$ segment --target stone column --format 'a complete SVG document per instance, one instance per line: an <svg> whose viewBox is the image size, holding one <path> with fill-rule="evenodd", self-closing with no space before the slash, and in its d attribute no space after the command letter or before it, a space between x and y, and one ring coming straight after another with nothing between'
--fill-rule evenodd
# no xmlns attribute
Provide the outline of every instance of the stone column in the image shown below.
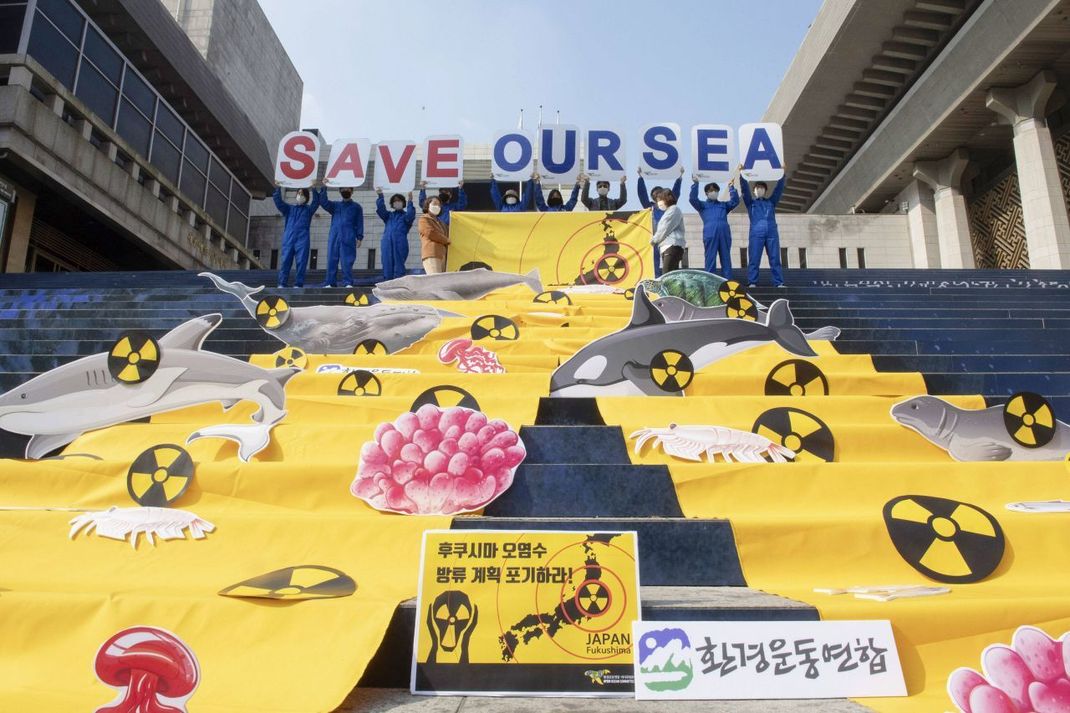
<svg viewBox="0 0 1070 713"><path fill-rule="evenodd" d="M934 197L932 190L920 180L915 180L898 195L897 200L900 204L906 204L906 212L914 268L937 268L941 267Z"/></svg>
<svg viewBox="0 0 1070 713"><path fill-rule="evenodd" d="M1050 131L1045 122L1045 107L1058 82L1054 71L1044 69L1028 83L1016 88L999 88L988 90L986 106L1013 126L1013 140L1021 195L1024 224L1031 268L1065 269L1070 266L1070 223Z"/></svg>
<svg viewBox="0 0 1070 713"><path fill-rule="evenodd" d="M975 268L975 264L965 200L961 190L961 182L969 161L967 150L959 148L947 157L938 161L919 162L915 164L913 174L915 178L927 184L934 191L936 221L940 263L941 268L950 269Z"/></svg>

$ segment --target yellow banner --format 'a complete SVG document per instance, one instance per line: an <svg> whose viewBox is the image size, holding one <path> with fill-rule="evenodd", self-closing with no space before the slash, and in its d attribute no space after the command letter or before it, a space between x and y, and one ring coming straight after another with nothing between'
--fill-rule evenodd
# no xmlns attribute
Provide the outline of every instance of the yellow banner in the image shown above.
<svg viewBox="0 0 1070 713"><path fill-rule="evenodd" d="M633 689L631 622L640 618L635 532L599 532L447 530L426 532L422 556L412 683L414 692L435 694L488 693L576 694L590 696L632 695Z"/></svg>
<svg viewBox="0 0 1070 713"><path fill-rule="evenodd" d="M640 280L653 277L651 237L651 211L646 210L637 212L507 213L477 213L457 212L451 219L448 270L457 270L472 263L480 263L497 271L524 274L537 268L545 285L603 284L622 289L633 288Z"/></svg>

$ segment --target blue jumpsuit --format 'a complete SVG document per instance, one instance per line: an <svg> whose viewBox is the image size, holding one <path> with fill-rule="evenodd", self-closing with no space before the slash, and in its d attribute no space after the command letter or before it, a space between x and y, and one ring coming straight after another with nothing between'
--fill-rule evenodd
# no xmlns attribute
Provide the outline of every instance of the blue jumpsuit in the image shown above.
<svg viewBox="0 0 1070 713"><path fill-rule="evenodd" d="M735 209L739 203L738 193L733 186L729 186L730 199L726 202L715 200L699 200L698 195L699 183L693 182L690 194L690 203L701 216L703 223L703 236L705 271L718 274L728 280L732 279L731 254L731 231L728 222L728 213ZM719 255L721 270L717 272L716 263Z"/></svg>
<svg viewBox="0 0 1070 713"><path fill-rule="evenodd" d="M532 179L523 183L521 195L517 203L511 206L505 203L502 197L497 181L492 178L490 188L491 198L496 208L501 212L524 212L532 186Z"/></svg>
<svg viewBox="0 0 1070 713"><path fill-rule="evenodd" d="M748 259L748 279L750 284L758 284L759 266L763 250L766 252L774 284L779 287L784 281L781 266L779 236L775 212L784 188L784 178L780 179L770 198L753 199L749 183L741 177L742 196L749 213L750 221Z"/></svg>
<svg viewBox="0 0 1070 713"><path fill-rule="evenodd" d="M643 208L653 208L652 220L653 218L652 230L656 231L659 222L662 216L664 211L657 208L656 203L650 200L643 176L639 176L637 187L640 202ZM659 251L654 249L653 261L655 276L662 275ZM682 187L682 176L674 182L672 189L672 193L678 200L680 196Z"/></svg>
<svg viewBox="0 0 1070 713"><path fill-rule="evenodd" d="M277 283L279 287L287 287L290 269L296 257L296 272L295 287L303 287L305 274L308 263L310 239L310 225L312 217L318 206L315 194L311 195L308 203L301 205L286 203L282 198L281 188L276 188L273 197L276 207L285 218Z"/></svg>
<svg viewBox="0 0 1070 713"><path fill-rule="evenodd" d="M450 222L450 213L454 210L464 210L467 206L467 198L463 188L459 186L454 200L448 203L441 203L441 212L437 217L443 223L448 226ZM419 193L419 202L422 207L426 200L426 189L421 189Z"/></svg>
<svg viewBox="0 0 1070 713"><path fill-rule="evenodd" d="M384 197L379 195L376 202L376 212L385 225L384 231L380 245L382 256L384 279L389 280L402 277L406 274L405 264L409 253L408 235L415 220L415 207L409 202L406 208L399 210L386 210Z"/></svg>
<svg viewBox="0 0 1070 713"><path fill-rule="evenodd" d="M578 199L579 186L578 182L573 188L569 200L560 206L548 206L545 201L541 187L541 183L535 182L534 187L535 204L540 212L571 212L576 206Z"/></svg>
<svg viewBox="0 0 1070 713"><path fill-rule="evenodd" d="M356 246L364 237L363 210L359 203L352 200L331 201L327 197L327 191L324 187L319 194L319 202L332 217L328 241L328 253L324 286L334 286L340 260L344 286L349 286L353 284L352 268L356 257Z"/></svg>

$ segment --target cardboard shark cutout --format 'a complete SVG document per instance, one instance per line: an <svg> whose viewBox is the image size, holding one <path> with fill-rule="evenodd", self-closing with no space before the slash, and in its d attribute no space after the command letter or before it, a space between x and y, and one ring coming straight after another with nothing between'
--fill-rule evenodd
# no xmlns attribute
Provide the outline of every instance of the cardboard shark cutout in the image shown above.
<svg viewBox="0 0 1070 713"><path fill-rule="evenodd" d="M420 340L429 332L440 325L443 317L460 316L423 305L397 305L373 304L357 308L350 305L320 305L289 308L286 319L276 328L263 328L266 333L286 344L314 354L351 354L361 342L371 338L382 342L389 353L397 352ZM263 286L252 288L240 282L229 282L211 273L205 272L199 275L209 278L219 290L237 297L250 315L256 319L259 300L251 297L263 290Z"/></svg>
<svg viewBox="0 0 1070 713"><path fill-rule="evenodd" d="M204 340L223 320L217 313L188 320L159 339L160 362L151 376L138 383L123 383L112 377L108 367L108 352L81 358L40 375L0 396L0 429L31 436L24 453L28 459L41 459L84 433L177 409L219 401L227 410L245 399L259 405L251 425L225 424L197 430L186 442L201 438L225 438L239 443L239 457L245 462L269 444L271 430L286 415L284 384L301 370L293 367L269 370L223 355L202 351Z"/></svg>
<svg viewBox="0 0 1070 713"><path fill-rule="evenodd" d="M534 269L525 275L491 271L484 268L425 275L410 275L378 283L372 290L373 295L381 300L415 301L422 300L440 300L453 301L478 299L493 291L519 284L526 284L534 293L541 293L543 289L538 269Z"/></svg>
<svg viewBox="0 0 1070 713"><path fill-rule="evenodd" d="M671 296L659 296L653 300L653 304L666 318L670 322L686 321L702 319L727 318L727 306L702 307L696 306L679 297ZM824 340L833 341L839 337L841 330L833 326L826 326L805 334L807 340ZM755 301L758 310L759 322L768 323L768 310Z"/></svg>
<svg viewBox="0 0 1070 713"><path fill-rule="evenodd" d="M793 354L812 357L817 355L795 323L786 300L778 300L771 305L767 324L739 319L717 318L670 322L653 305L641 285L635 291L630 323L624 329L600 338L584 347L555 370L551 378L550 395L556 397L582 397L624 395L669 395L653 379L650 366L657 356L668 351L683 353L690 361L695 371L733 354L769 343L776 343Z"/></svg>

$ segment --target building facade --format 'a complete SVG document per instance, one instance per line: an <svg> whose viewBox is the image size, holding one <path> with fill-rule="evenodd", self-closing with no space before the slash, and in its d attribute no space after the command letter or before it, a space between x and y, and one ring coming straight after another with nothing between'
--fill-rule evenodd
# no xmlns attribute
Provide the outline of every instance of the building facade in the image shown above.
<svg viewBox="0 0 1070 713"><path fill-rule="evenodd" d="M269 89L277 84L281 105L267 108L240 71L258 72L257 58L238 50L213 52L232 32L234 45L241 48L249 28L225 20L213 24L199 40L206 50L203 55L163 4L156 0L6 0L0 3L0 204L0 271L61 270L244 268L258 264L248 246L251 203L271 193L276 125L292 125L300 111L301 81L283 51L258 6L243 19L261 36L275 38L275 45L265 44L264 56L276 56L275 73L257 78Z"/></svg>

